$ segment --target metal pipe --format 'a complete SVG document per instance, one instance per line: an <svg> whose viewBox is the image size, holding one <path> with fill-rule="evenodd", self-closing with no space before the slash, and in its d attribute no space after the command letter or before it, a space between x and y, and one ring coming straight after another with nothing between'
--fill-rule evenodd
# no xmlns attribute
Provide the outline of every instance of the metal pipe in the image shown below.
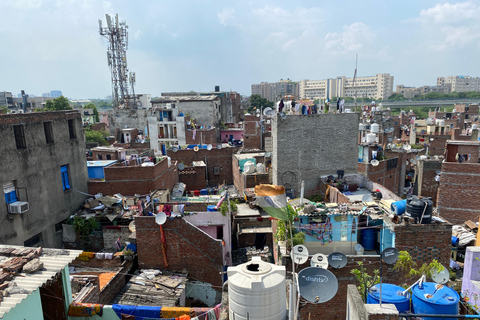
<svg viewBox="0 0 480 320"><path fill-rule="evenodd" d="M418 283L423 281L427 281L425 280L421 280L426 276L424 275L423 275L419 278L421 279L419 279L404 291L403 290L402 294L404 297L406 293L414 286Z"/></svg>
<svg viewBox="0 0 480 320"><path fill-rule="evenodd" d="M463 315L443 314L415 314L399 313L399 317L413 317L432 318L478 318L476 319L480 318L480 316L478 315Z"/></svg>

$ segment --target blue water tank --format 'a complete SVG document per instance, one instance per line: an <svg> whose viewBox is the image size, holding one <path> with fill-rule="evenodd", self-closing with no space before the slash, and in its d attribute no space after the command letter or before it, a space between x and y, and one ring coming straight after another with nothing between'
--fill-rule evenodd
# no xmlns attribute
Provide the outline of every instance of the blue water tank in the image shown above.
<svg viewBox="0 0 480 320"><path fill-rule="evenodd" d="M460 297L458 293L451 288L444 286L436 290L437 283L427 282L422 284L422 288L417 284L412 289L412 305L413 313L418 314L438 314L459 315L459 303ZM428 318L428 320L435 319L445 319L440 317L438 318Z"/></svg>
<svg viewBox="0 0 480 320"><path fill-rule="evenodd" d="M405 289L401 287L396 285L383 283L381 287L382 289L382 303L394 304L399 312L401 313L410 311L410 293L407 292L404 296L402 293ZM378 304L380 299L380 283L371 287L368 292L367 300L367 304Z"/></svg>
<svg viewBox="0 0 480 320"><path fill-rule="evenodd" d="M208 206L207 207L207 212L212 212L217 211L216 206L214 205L210 205Z"/></svg>
<svg viewBox="0 0 480 320"><path fill-rule="evenodd" d="M361 243L365 250L374 250L375 248L376 234L376 229L374 228L365 228L367 229L362 229L361 238Z"/></svg>
<svg viewBox="0 0 480 320"><path fill-rule="evenodd" d="M208 193L207 189L201 189L200 191L200 195L208 195Z"/></svg>
<svg viewBox="0 0 480 320"><path fill-rule="evenodd" d="M406 206L406 199L398 201L392 203L391 205L391 209L395 214L396 215L401 215L405 212Z"/></svg>

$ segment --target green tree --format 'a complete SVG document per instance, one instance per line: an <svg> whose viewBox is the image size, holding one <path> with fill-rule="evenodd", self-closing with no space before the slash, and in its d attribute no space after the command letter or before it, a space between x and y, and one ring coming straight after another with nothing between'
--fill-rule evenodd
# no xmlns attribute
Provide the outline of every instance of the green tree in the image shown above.
<svg viewBox="0 0 480 320"><path fill-rule="evenodd" d="M0 110L3 111L3 114L8 114L9 112L9 111L8 107L4 105L0 105ZM1 111L0 114L2 113Z"/></svg>
<svg viewBox="0 0 480 320"><path fill-rule="evenodd" d="M66 99L63 95L61 96L52 100L47 100L46 102L45 109L48 111L70 110L72 109L67 98Z"/></svg>
<svg viewBox="0 0 480 320"><path fill-rule="evenodd" d="M275 104L275 103L264 98L263 98L259 95L251 95L249 99L250 101L250 107L248 108L248 112L250 113L257 109L261 110L263 108L269 107L273 108Z"/></svg>
<svg viewBox="0 0 480 320"><path fill-rule="evenodd" d="M95 117L95 121L96 123L100 122L99 115L97 108L95 104L90 102L91 103L89 103L83 107L85 108L83 109L93 109L94 117Z"/></svg>
<svg viewBox="0 0 480 320"><path fill-rule="evenodd" d="M395 93L391 95L388 99L389 100L406 100L406 99L403 95L398 93Z"/></svg>
<svg viewBox="0 0 480 320"><path fill-rule="evenodd" d="M85 134L86 142L96 142L100 144L98 145L108 145L108 143L105 138L106 136L107 138L108 134L105 130L99 131L95 131L88 128L85 129Z"/></svg>

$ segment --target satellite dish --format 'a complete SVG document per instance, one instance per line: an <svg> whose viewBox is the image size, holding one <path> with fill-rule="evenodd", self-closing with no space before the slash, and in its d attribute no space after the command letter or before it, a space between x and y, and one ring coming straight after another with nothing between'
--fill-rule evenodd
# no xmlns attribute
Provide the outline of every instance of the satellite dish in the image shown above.
<svg viewBox="0 0 480 320"><path fill-rule="evenodd" d="M362 202L371 202L373 201L373 197L369 194L365 194L362 198Z"/></svg>
<svg viewBox="0 0 480 320"><path fill-rule="evenodd" d="M431 271L431 275L432 280L438 284L445 284L448 282L449 278L449 272L442 264L443 269L441 271L437 271L439 270L435 268L432 270Z"/></svg>
<svg viewBox="0 0 480 320"><path fill-rule="evenodd" d="M328 259L329 265L333 267L334 268L342 268L346 265L348 260L347 259L346 255L340 252L334 252L330 254L329 253Z"/></svg>
<svg viewBox="0 0 480 320"><path fill-rule="evenodd" d="M178 169L180 170L184 170L185 169L185 165L183 163L179 163L181 164L178 164Z"/></svg>
<svg viewBox="0 0 480 320"><path fill-rule="evenodd" d="M199 147L197 146L195 146L193 150L196 152L198 152L199 151Z"/></svg>
<svg viewBox="0 0 480 320"><path fill-rule="evenodd" d="M171 151L176 152L180 149L179 148L178 146L172 146L171 149Z"/></svg>
<svg viewBox="0 0 480 320"><path fill-rule="evenodd" d="M212 150L213 146L210 144L208 145L207 146L207 150Z"/></svg>
<svg viewBox="0 0 480 320"><path fill-rule="evenodd" d="M391 142L393 141L393 138L392 137L388 137L388 142L392 143Z"/></svg>
<svg viewBox="0 0 480 320"><path fill-rule="evenodd" d="M216 148L218 149L222 149L222 145L221 144L217 144Z"/></svg>
<svg viewBox="0 0 480 320"><path fill-rule="evenodd" d="M294 262L298 264L302 264L306 262L308 258L308 250L305 246L301 245L296 245L291 252L291 257Z"/></svg>
<svg viewBox="0 0 480 320"><path fill-rule="evenodd" d="M379 165L379 161L375 159L371 160L370 164L373 166L378 166Z"/></svg>
<svg viewBox="0 0 480 320"><path fill-rule="evenodd" d="M410 159L411 164L416 164L416 160L412 158L413 159Z"/></svg>
<svg viewBox="0 0 480 320"><path fill-rule="evenodd" d="M269 112L273 111L274 110L270 107L268 107L263 110L263 115L266 116L267 116Z"/></svg>
<svg viewBox="0 0 480 320"><path fill-rule="evenodd" d="M404 150L409 151L411 150L411 145L404 145L403 148Z"/></svg>
<svg viewBox="0 0 480 320"><path fill-rule="evenodd" d="M439 175L441 174L441 170L436 170L436 174Z"/></svg>
<svg viewBox="0 0 480 320"><path fill-rule="evenodd" d="M266 152L265 155L265 157L270 158L272 156L272 152Z"/></svg>
<svg viewBox="0 0 480 320"><path fill-rule="evenodd" d="M309 267L302 270L298 273L298 279L300 295L309 302L316 303L323 303L332 299L336 294L338 290L338 281L333 273L325 269L317 267Z"/></svg>
<svg viewBox="0 0 480 320"><path fill-rule="evenodd" d="M417 155L415 158L415 160L419 160L420 158L421 157Z"/></svg>
<svg viewBox="0 0 480 320"><path fill-rule="evenodd" d="M398 260L399 252L396 248L390 247L385 249L384 249L381 254L382 259L385 263L390 264L394 264Z"/></svg>
<svg viewBox="0 0 480 320"><path fill-rule="evenodd" d="M163 225L166 221L167 217L165 213L163 212L159 212L155 218L155 220L156 224L161 225Z"/></svg>
<svg viewBox="0 0 480 320"><path fill-rule="evenodd" d="M282 120L285 120L287 116L285 112L280 112L279 115Z"/></svg>
<svg viewBox="0 0 480 320"><path fill-rule="evenodd" d="M327 256L323 254L319 253L320 254L316 254L311 258L310 262L312 267L319 267L325 269L327 269L328 265L328 256Z"/></svg>

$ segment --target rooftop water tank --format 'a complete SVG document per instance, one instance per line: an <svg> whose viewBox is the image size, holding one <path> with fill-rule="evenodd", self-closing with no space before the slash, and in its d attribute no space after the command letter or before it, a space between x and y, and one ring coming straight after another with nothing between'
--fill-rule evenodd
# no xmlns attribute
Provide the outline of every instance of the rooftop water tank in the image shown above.
<svg viewBox="0 0 480 320"><path fill-rule="evenodd" d="M371 126L371 132L374 133L378 133L379 131L379 125L377 123L373 123Z"/></svg>
<svg viewBox="0 0 480 320"><path fill-rule="evenodd" d="M366 137L366 141L367 143L371 143L375 142L376 138L376 135L373 133L368 133Z"/></svg>
<svg viewBox="0 0 480 320"><path fill-rule="evenodd" d="M251 261L234 267L228 267L227 271L228 279L229 319L244 320L248 319L253 320L284 320L286 316L286 281L285 277L286 273L285 266L279 266L262 261L260 257L253 257Z"/></svg>
<svg viewBox="0 0 480 320"><path fill-rule="evenodd" d="M359 124L359 129L360 131L364 130L364 124L362 123Z"/></svg>
<svg viewBox="0 0 480 320"><path fill-rule="evenodd" d="M243 172L246 174L250 174L255 172L256 168L255 163L251 161L246 161L243 168Z"/></svg>
<svg viewBox="0 0 480 320"><path fill-rule="evenodd" d="M420 199L414 195L412 198L407 199L406 204L405 212L406 216L414 217L417 222L421 222L423 224L427 224L431 223L432 218L433 204L432 200L429 198L424 198Z"/></svg>
<svg viewBox="0 0 480 320"><path fill-rule="evenodd" d="M382 303L393 304L395 305L399 313L404 313L410 311L410 293L407 292L405 295L401 295L405 289L399 286L391 284L384 283L381 285L382 293ZM380 296L380 284L376 284L369 289L368 294L367 300L367 304L379 304Z"/></svg>
<svg viewBox="0 0 480 320"><path fill-rule="evenodd" d="M440 126L445 126L445 120L443 119L436 119L436 124Z"/></svg>
<svg viewBox="0 0 480 320"><path fill-rule="evenodd" d="M478 124L473 124L472 127L473 130L478 129Z"/></svg>
<svg viewBox="0 0 480 320"><path fill-rule="evenodd" d="M459 315L459 294L451 288L438 284L430 282L425 282L420 287L417 283L412 289L412 305L413 313L418 314L432 314ZM425 318L428 319L445 319L444 318L437 318Z"/></svg>
<svg viewBox="0 0 480 320"><path fill-rule="evenodd" d="M262 163L257 163L256 168L256 170L257 172L262 174L265 173L265 165Z"/></svg>

